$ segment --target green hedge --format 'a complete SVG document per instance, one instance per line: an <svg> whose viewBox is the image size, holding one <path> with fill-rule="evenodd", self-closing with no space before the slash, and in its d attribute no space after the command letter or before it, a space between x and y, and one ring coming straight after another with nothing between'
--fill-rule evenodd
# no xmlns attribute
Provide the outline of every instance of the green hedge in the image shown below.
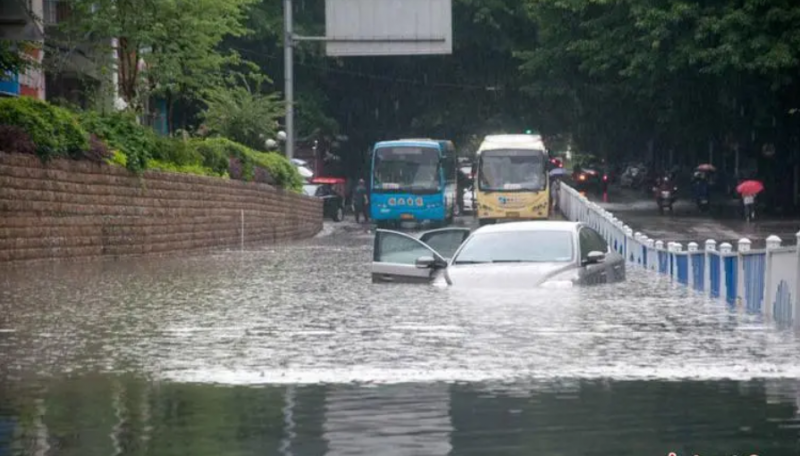
<svg viewBox="0 0 800 456"><path fill-rule="evenodd" d="M63 157L77 159L84 158L85 154L90 148L89 135L70 111L30 97L0 98L0 125L8 125L21 127L26 131L35 145L37 155L44 160L59 157Z"/></svg>
<svg viewBox="0 0 800 456"><path fill-rule="evenodd" d="M168 144L150 128L138 124L136 116L132 113L120 113L102 114L92 111L85 111L78 114L81 124L84 128L104 141L113 149L122 152L126 158L126 166L129 170L138 173L146 169L148 160L155 158L161 158L162 150L168 148Z"/></svg>
<svg viewBox="0 0 800 456"><path fill-rule="evenodd" d="M147 163L147 169L186 174L205 176L219 177L227 179L228 177L227 172L220 173L198 164L182 165L174 163L166 162L154 159L150 159Z"/></svg>
<svg viewBox="0 0 800 456"><path fill-rule="evenodd" d="M285 156L276 153L258 152L248 147L225 138L196 139L190 142L203 158L202 165L216 171L223 169L227 171L232 179L239 179L248 181L259 180L259 168L266 170L278 186L297 192L302 190L303 180L297 170Z"/></svg>
<svg viewBox="0 0 800 456"><path fill-rule="evenodd" d="M272 182L281 187L297 192L301 192L303 180L296 169L283 155L256 151L226 138L195 139L187 140L160 136L150 127L139 124L135 115L131 113L118 113L102 114L90 111L76 113L29 97L0 99L0 124L19 127L29 134L39 156L43 159L66 157L78 159L105 159L108 163L125 167L136 174L149 168L167 171L261 182ZM110 147L113 152L104 149Z"/></svg>

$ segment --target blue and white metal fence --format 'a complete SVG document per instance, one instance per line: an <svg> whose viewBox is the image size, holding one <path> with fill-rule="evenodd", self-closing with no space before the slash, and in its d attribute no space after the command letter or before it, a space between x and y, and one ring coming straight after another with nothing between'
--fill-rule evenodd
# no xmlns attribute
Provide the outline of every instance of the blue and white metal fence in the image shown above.
<svg viewBox="0 0 800 456"><path fill-rule="evenodd" d="M559 205L564 216L573 221L580 221L597 230L609 243L610 247L625 257L629 263L669 276L674 280L710 297L723 299L731 307L772 318L781 325L793 325L800 328L800 248L794 246L782 247L780 238L774 235L766 238L766 249L751 250L751 240L745 238L738 241L736 250L727 242L718 245L715 240L706 240L701 247L697 242L689 242L685 250L682 243L657 241L640 232L635 232L622 221L562 182L559 193ZM800 231L796 236L800 246Z"/></svg>

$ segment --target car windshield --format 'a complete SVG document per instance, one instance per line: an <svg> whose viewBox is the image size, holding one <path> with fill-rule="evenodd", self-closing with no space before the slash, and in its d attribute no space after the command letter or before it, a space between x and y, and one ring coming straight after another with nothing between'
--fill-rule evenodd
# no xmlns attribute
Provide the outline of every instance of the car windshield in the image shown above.
<svg viewBox="0 0 800 456"><path fill-rule="evenodd" d="M489 150L482 153L480 158L479 185L481 190L492 191L538 191L544 189L546 184L545 171L545 152L541 150L518 150L507 149L503 150Z"/></svg>
<svg viewBox="0 0 800 456"><path fill-rule="evenodd" d="M303 191L305 195L310 196L316 196L316 192L318 191L319 185L303 185Z"/></svg>
<svg viewBox="0 0 800 456"><path fill-rule="evenodd" d="M545 262L569 262L573 260L574 244L573 232L567 231L540 231L521 231L481 233L476 233L465 244L454 260L453 265L487 263Z"/></svg>
<svg viewBox="0 0 800 456"><path fill-rule="evenodd" d="M374 158L374 181L373 185L374 191L384 192L440 191L439 168L439 150L432 147L385 147L376 150Z"/></svg>

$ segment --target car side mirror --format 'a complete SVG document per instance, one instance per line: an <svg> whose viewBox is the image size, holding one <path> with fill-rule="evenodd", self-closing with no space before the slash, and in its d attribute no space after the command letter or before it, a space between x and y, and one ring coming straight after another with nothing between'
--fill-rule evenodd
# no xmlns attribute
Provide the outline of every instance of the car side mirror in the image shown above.
<svg viewBox="0 0 800 456"><path fill-rule="evenodd" d="M436 262L433 256L423 256L418 258L417 258L415 262L415 266L420 269L427 269L432 268Z"/></svg>
<svg viewBox="0 0 800 456"><path fill-rule="evenodd" d="M423 256L415 259L415 266L420 269L442 268L447 267L447 263L443 261L432 256Z"/></svg>
<svg viewBox="0 0 800 456"><path fill-rule="evenodd" d="M602 252L598 251L590 251L587 257L584 261L584 265L595 264L603 262L605 259L606 254Z"/></svg>

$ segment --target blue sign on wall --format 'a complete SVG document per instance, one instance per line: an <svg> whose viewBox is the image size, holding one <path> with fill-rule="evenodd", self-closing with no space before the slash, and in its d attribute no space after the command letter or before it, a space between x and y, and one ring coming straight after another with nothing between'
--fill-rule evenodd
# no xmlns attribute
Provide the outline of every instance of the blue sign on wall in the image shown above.
<svg viewBox="0 0 800 456"><path fill-rule="evenodd" d="M7 72L5 77L0 78L0 94L7 95L16 96L20 96L20 90L19 77L17 73Z"/></svg>

